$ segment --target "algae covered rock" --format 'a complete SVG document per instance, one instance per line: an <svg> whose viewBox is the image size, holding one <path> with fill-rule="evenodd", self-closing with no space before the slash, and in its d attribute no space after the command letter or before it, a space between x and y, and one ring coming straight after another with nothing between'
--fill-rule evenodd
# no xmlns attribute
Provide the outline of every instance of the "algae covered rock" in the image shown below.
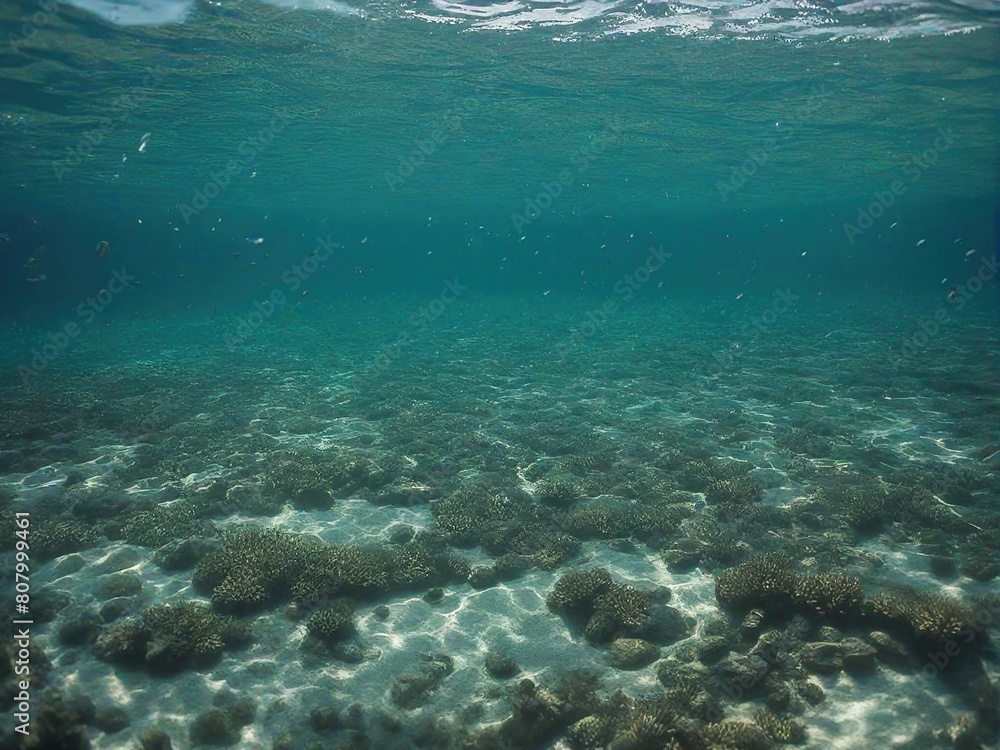
<svg viewBox="0 0 1000 750"><path fill-rule="evenodd" d="M189 733L191 745L195 747L206 746L233 746L241 740L241 729L225 710L218 707L211 707L197 715L190 726Z"/></svg>
<svg viewBox="0 0 1000 750"><path fill-rule="evenodd" d="M618 638L609 645L609 661L612 666L618 669L625 670L639 669L657 660L660 655L659 648L644 640L633 638Z"/></svg>

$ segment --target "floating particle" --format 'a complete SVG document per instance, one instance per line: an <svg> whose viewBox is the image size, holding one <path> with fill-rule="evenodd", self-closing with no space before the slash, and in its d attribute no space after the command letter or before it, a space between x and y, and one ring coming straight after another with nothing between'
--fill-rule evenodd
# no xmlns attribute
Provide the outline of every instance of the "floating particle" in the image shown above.
<svg viewBox="0 0 1000 750"><path fill-rule="evenodd" d="M249 237L245 239L249 243L255 245L260 245L264 243L264 237L259 237L251 238Z"/></svg>
<svg viewBox="0 0 1000 750"><path fill-rule="evenodd" d="M144 153L146 149L148 140L152 134L148 132L143 135L140 143L138 147L138 153Z"/></svg>
<svg viewBox="0 0 1000 750"><path fill-rule="evenodd" d="M250 176L250 178L255 178L257 174L257 170L253 170Z"/></svg>
<svg viewBox="0 0 1000 750"><path fill-rule="evenodd" d="M141 224L143 223L141 219L138 219L138 224L142 225Z"/></svg>
<svg viewBox="0 0 1000 750"><path fill-rule="evenodd" d="M123 154L122 159L122 163L125 163L127 160L127 155L125 154Z"/></svg>
<svg viewBox="0 0 1000 750"><path fill-rule="evenodd" d="M241 253L237 251L232 253L232 257L236 258L240 257Z"/></svg>
<svg viewBox="0 0 1000 750"><path fill-rule="evenodd" d="M106 241L102 240L97 244L96 251L96 257L103 260L108 255L110 248L110 244Z"/></svg>
<svg viewBox="0 0 1000 750"><path fill-rule="evenodd" d="M949 300L954 300L957 296L957 284L953 284L950 289L947 296Z"/></svg>
<svg viewBox="0 0 1000 750"><path fill-rule="evenodd" d="M926 240L924 239L922 239L917 242L917 247L920 247L924 245Z"/></svg>

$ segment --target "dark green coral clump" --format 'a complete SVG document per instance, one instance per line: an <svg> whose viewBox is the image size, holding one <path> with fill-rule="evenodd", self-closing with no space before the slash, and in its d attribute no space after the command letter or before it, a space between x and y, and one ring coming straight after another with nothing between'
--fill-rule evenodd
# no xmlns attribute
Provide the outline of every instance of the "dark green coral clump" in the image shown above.
<svg viewBox="0 0 1000 750"><path fill-rule="evenodd" d="M159 505L145 509L137 508L120 525L120 537L131 544L153 548L157 548L175 540L187 538L196 533L201 527L203 522L199 517L199 510L194 503L186 500L179 500L169 505Z"/></svg>
<svg viewBox="0 0 1000 750"><path fill-rule="evenodd" d="M311 553L319 549L320 543L273 530L250 528L224 534L224 544L207 555L198 563L193 576L193 584L196 589L211 594L213 604L231 611L249 611L261 606L273 597L288 590L302 575Z"/></svg>
<svg viewBox="0 0 1000 750"><path fill-rule="evenodd" d="M802 609L823 614L841 614L857 611L863 596L860 580L835 571L813 575L796 574L790 567L791 559L783 553L770 553L754 557L722 573L716 581L716 594L719 601L734 606L747 607L760 605L778 609Z"/></svg>
<svg viewBox="0 0 1000 750"><path fill-rule="evenodd" d="M473 545L479 536L497 525L517 518L531 506L531 499L525 494L514 492L499 492L489 485L476 485L458 491L432 504L431 509L438 527L452 538L455 543Z"/></svg>
<svg viewBox="0 0 1000 750"><path fill-rule="evenodd" d="M558 613L589 614L593 611L595 598L609 591L613 583L610 573L605 568L593 568L588 570L568 573L557 581L547 598L547 603L550 610Z"/></svg>
<svg viewBox="0 0 1000 750"><path fill-rule="evenodd" d="M918 591L914 589L905 589L895 593L885 593L875 596L870 603L874 612L910 630L917 641L924 644L937 645L961 638L962 644L982 640L984 630L979 622L975 611L960 600L943 594Z"/></svg>
<svg viewBox="0 0 1000 750"><path fill-rule="evenodd" d="M335 642L343 639L350 635L353 630L353 608L345 600L337 599L313 614L308 621L307 628L310 633L328 642Z"/></svg>
<svg viewBox="0 0 1000 750"><path fill-rule="evenodd" d="M799 576L792 591L792 598L798 603L825 614L836 613L843 613L856 610L863 598L863 593L860 581L857 577L847 576L839 572L830 572L809 576Z"/></svg>
<svg viewBox="0 0 1000 750"><path fill-rule="evenodd" d="M608 643L617 636L636 633L649 623L650 600L648 595L630 586L614 583L608 571L602 567L573 573L564 576L557 582L547 598L548 607L554 612L585 622L584 635L591 643Z"/></svg>
<svg viewBox="0 0 1000 750"><path fill-rule="evenodd" d="M352 456L338 451L326 452L289 451L277 455L277 461L265 471L264 482L268 488L282 497L287 497L300 507L314 509L329 508L335 497L345 497L362 490L378 490L392 482L396 475L395 467L380 465L367 456Z"/></svg>
<svg viewBox="0 0 1000 750"><path fill-rule="evenodd" d="M140 615L119 620L109 626L97 638L93 647L96 655L102 659L146 666L155 671L175 671L192 663L198 667L213 662L225 648L245 644L250 638L250 628L238 620L218 616L200 604L188 602L175 605L157 605L149 608Z"/></svg>
<svg viewBox="0 0 1000 750"><path fill-rule="evenodd" d="M551 511L545 510L527 514L525 519L494 526L481 536L481 545L486 552L499 558L508 555L517 555L523 558L529 558L531 563L545 569L555 569L576 555L579 551L581 545L579 539L558 529Z"/></svg>
<svg viewBox="0 0 1000 750"><path fill-rule="evenodd" d="M247 528L225 534L223 545L206 555L197 565L193 579L196 589L210 595L215 606L228 611L252 611L289 597L301 602L314 603L335 594L365 594L438 585L469 576L468 564L424 536L418 536L406 544L381 548L328 544L319 540L269 529Z"/></svg>
<svg viewBox="0 0 1000 750"><path fill-rule="evenodd" d="M680 487L685 490L704 492L709 503L747 503L759 500L763 494L763 489L750 472L750 467L745 463L736 461L715 459L707 461L692 461L685 465L679 476Z"/></svg>
<svg viewBox="0 0 1000 750"><path fill-rule="evenodd" d="M582 496L583 490L577 485L562 479L545 479L537 484L534 494L536 500L541 503L557 507L566 507Z"/></svg>
<svg viewBox="0 0 1000 750"><path fill-rule="evenodd" d="M633 537L647 541L673 536L682 520L691 513L682 505L669 502L660 496L633 502L610 498L588 501L566 516L564 524L569 532L582 539L617 539Z"/></svg>
<svg viewBox="0 0 1000 750"><path fill-rule="evenodd" d="M770 605L786 603L790 598L797 582L797 576L790 568L790 557L780 553L769 553L754 557L722 573L716 581L716 596L720 601L731 604L752 606L757 604Z"/></svg>
<svg viewBox="0 0 1000 750"><path fill-rule="evenodd" d="M85 524L73 522L61 522L43 521L32 526L30 537L30 543L33 557L40 562L47 561L64 555L83 550L95 545L101 538L100 533Z"/></svg>

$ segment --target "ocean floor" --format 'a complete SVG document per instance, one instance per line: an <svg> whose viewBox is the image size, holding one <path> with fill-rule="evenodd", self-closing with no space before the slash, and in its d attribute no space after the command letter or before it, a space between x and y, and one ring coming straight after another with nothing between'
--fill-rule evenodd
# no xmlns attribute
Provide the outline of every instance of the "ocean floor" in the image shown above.
<svg viewBox="0 0 1000 750"><path fill-rule="evenodd" d="M58 325L8 330L0 344L0 499L6 514L29 513L34 744L87 737L95 748L231 746L243 748L757 748L789 743L801 748L997 747L1000 661L994 642L1000 615L1000 386L996 310L969 307L926 335L936 305L868 299L775 305L772 296L714 304L638 299L606 317L600 298L566 301L555 295L526 299L466 297L452 303L398 297L332 304L316 303L247 323L253 308L141 318L103 318L29 375L24 370ZM0 558L4 594L13 611L15 546L10 535ZM2 690L16 692L7 668Z"/></svg>

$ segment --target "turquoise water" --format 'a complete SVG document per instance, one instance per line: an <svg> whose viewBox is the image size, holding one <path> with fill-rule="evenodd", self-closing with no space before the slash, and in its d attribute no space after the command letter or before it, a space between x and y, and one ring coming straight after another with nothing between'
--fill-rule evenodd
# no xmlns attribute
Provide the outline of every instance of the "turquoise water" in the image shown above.
<svg viewBox="0 0 1000 750"><path fill-rule="evenodd" d="M1000 729L996 624L1000 618L1000 293L998 289L998 5L994 2L425 3L75 2L0 5L0 190L0 503L10 530L0 548L0 589L17 637L2 648L0 747L642 749L997 747Z"/></svg>

